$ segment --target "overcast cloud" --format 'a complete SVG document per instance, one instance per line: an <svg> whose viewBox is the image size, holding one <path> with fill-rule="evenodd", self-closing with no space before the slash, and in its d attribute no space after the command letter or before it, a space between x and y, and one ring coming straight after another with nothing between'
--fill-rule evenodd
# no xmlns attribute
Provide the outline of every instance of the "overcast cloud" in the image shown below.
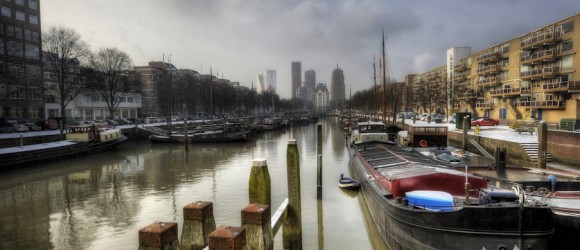
<svg viewBox="0 0 580 250"><path fill-rule="evenodd" d="M292 61L302 61L302 72L311 69L316 71L317 82L330 84L331 71L338 66L344 70L346 87L354 91L372 87L372 59L374 53L379 59L381 51L381 32L385 29L389 75L401 82L406 74L419 73L445 64L446 49L456 46L469 46L475 52L576 14L580 12L580 0L494 0L478 1L456 0L398 0L330 0L326 1L304 0L299 1L279 0L86 0L79 1L63 0L42 0L41 5L43 31L52 26L63 26L75 29L94 51L102 47L116 47L128 53L136 66L146 65L150 61L169 60L179 68L189 68L208 75L210 67L222 77L249 87L257 74L272 68L277 71L277 92L284 98L290 98L290 70Z"/></svg>

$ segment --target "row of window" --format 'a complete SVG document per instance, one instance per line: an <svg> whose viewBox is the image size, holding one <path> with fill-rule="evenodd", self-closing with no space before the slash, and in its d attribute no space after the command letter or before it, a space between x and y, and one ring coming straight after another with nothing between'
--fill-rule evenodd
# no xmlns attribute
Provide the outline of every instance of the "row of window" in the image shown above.
<svg viewBox="0 0 580 250"><path fill-rule="evenodd" d="M0 23L0 35L5 35L9 37L13 37L19 39L23 39L29 42L33 42L38 43L40 42L40 36L39 32L33 31L10 25L5 25Z"/></svg>
<svg viewBox="0 0 580 250"><path fill-rule="evenodd" d="M13 17L11 8L4 6L0 6L0 15L4 17L12 18ZM26 13L20 11L14 10L14 15L15 19L19 21L26 22ZM28 14L28 22L33 25L39 25L39 17L35 15Z"/></svg>
<svg viewBox="0 0 580 250"><path fill-rule="evenodd" d="M5 42L3 39L0 39L0 55L7 54L5 55L18 57L35 60L40 60L40 47L35 45L29 44L24 44L14 41L9 41Z"/></svg>
<svg viewBox="0 0 580 250"><path fill-rule="evenodd" d="M38 0L28 0L28 7L33 10L38 10ZM25 6L25 0L14 0L14 3L21 6ZM11 2L11 0L4 0L4 2Z"/></svg>
<svg viewBox="0 0 580 250"><path fill-rule="evenodd" d="M27 88L23 86L13 85L8 86L4 84L0 84L0 99L7 99L5 98L14 99L24 99L26 98L30 100L40 100L43 98L41 88L37 87L29 87Z"/></svg>
<svg viewBox="0 0 580 250"><path fill-rule="evenodd" d="M5 109L0 109L0 117L26 117L30 119L36 119L41 118L44 110L43 108L32 108L14 107L10 107L8 113L5 112ZM28 115L25 114L28 113Z"/></svg>
<svg viewBox="0 0 580 250"><path fill-rule="evenodd" d="M41 70L39 66L27 65L15 64L9 63L1 64L0 62L0 73L2 73L8 76L9 77L27 78L33 80L40 80L40 74Z"/></svg>

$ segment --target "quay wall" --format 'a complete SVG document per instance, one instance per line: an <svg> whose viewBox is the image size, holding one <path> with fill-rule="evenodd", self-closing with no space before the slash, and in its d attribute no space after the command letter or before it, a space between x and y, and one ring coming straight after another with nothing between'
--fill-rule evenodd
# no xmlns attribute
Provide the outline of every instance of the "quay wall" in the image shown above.
<svg viewBox="0 0 580 250"><path fill-rule="evenodd" d="M60 134L56 134L54 135L35 136L31 137L22 137L22 144L25 145L37 144L58 141L60 140ZM20 146L21 144L21 140L18 136L18 138L8 138L0 139L0 148L13 147Z"/></svg>
<svg viewBox="0 0 580 250"><path fill-rule="evenodd" d="M548 130L547 146L548 146L547 150L552 156L555 161L575 165L580 166L580 157L577 156L580 151L580 133L577 133L569 131L553 130ZM520 144L518 143L506 141L490 138L486 138L472 135L468 135L468 139L475 139L488 152L494 156L496 146L497 147L506 147L508 164L530 167L536 167L531 160ZM448 144L461 149L462 141L462 135L461 131L448 131ZM467 151L474 152L479 152L469 141L467 144Z"/></svg>
<svg viewBox="0 0 580 250"><path fill-rule="evenodd" d="M580 133L571 132L571 131L552 130L548 130L548 135L547 150L552 156L556 161L580 166L580 159L579 155L580 151Z"/></svg>
<svg viewBox="0 0 580 250"><path fill-rule="evenodd" d="M469 139L475 139L486 151L493 156L497 147L502 148L506 147L507 159L507 164L529 167L534 167L530 157L527 154L519 143L512 142L489 138L471 135L467 134L468 138L467 146L466 150L471 152L480 153L469 141ZM461 148L462 142L462 136L463 136L461 131L448 131L448 144L457 148Z"/></svg>

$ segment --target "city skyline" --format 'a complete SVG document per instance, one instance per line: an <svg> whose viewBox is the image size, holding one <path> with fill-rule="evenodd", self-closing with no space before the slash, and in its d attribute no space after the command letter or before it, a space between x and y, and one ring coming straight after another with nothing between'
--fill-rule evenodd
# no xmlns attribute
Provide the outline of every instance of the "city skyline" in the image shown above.
<svg viewBox="0 0 580 250"><path fill-rule="evenodd" d="M277 92L284 98L290 98L291 74L289 64L293 61L301 61L303 68L316 70L319 82L330 82L331 73L337 63L346 73L344 84L356 91L370 88L372 84L372 56L380 54L381 32L385 29L389 76L401 82L406 74L419 73L445 63L445 49L458 46L469 46L475 52L542 26L574 15L580 8L580 2L568 0L549 2L537 0L527 1L504 1L480 2L465 4L461 1L432 2L428 1L400 2L371 0L363 1L300 1L296 2L278 1L231 1L227 2L213 1L170 2L146 1L75 1L54 0L40 2L43 31L55 25L74 28L90 46L93 51L103 47L116 47L127 52L132 58L135 66L147 65L148 62L171 58L171 63L178 67L196 70L207 75L211 67L225 78L249 87L257 74L268 68L277 70ZM464 7L462 11L453 11L460 5ZM99 9L99 14L90 14Z"/></svg>

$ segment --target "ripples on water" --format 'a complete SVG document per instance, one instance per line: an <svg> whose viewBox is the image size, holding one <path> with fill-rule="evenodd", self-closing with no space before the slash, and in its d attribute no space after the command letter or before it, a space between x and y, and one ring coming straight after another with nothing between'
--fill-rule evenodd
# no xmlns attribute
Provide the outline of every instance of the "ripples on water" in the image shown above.
<svg viewBox="0 0 580 250"><path fill-rule="evenodd" d="M348 156L344 147L344 137L340 128L333 119L320 120L323 124L323 199L319 203L316 198L316 125L301 126L281 131L273 131L257 135L247 143L195 144L189 146L189 151L184 151L184 145L166 144L151 144L146 140L130 141L114 152L0 174L0 249L135 249L138 245L138 230L155 221L175 221L181 227L183 222L182 209L185 205L198 200L213 201L216 225L240 226L240 212L248 203L248 183L251 161L255 158L267 158L272 187L272 210L276 209L287 195L286 167L287 139L296 138L300 152L303 240L304 249L371 249L375 245L370 243L356 193L342 191L335 185L341 173L348 173ZM275 249L281 249L281 230L275 241Z"/></svg>

